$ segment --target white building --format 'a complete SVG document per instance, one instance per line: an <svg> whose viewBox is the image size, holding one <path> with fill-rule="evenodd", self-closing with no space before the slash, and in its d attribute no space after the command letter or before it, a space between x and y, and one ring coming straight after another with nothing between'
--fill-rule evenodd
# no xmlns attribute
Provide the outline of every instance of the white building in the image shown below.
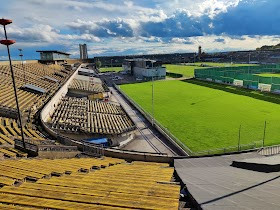
<svg viewBox="0 0 280 210"><path fill-rule="evenodd" d="M166 75L166 68L164 67L162 67L162 63L158 61L152 60L143 59L137 58L139 59L126 59L123 64L123 69L129 73L135 76L135 78L145 80L160 79L165 79Z"/></svg>

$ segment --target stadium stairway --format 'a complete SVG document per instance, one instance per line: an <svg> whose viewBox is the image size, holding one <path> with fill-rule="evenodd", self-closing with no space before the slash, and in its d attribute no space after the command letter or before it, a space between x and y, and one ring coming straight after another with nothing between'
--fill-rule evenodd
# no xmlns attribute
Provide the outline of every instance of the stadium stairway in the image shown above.
<svg viewBox="0 0 280 210"><path fill-rule="evenodd" d="M174 169L167 164L157 163L135 162L129 163L123 160L114 158L104 157L102 159L92 158L87 158L57 159L53 160L45 159L32 159L10 160L0 161L0 183L3 187L0 190L0 208L34 209L105 209L178 209L179 201L180 186L170 181L173 175Z"/></svg>

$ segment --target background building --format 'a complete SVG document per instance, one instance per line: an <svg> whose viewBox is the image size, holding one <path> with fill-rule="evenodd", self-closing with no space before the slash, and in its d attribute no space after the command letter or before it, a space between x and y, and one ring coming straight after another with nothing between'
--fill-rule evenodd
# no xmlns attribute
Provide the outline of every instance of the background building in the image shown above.
<svg viewBox="0 0 280 210"><path fill-rule="evenodd" d="M55 63L53 64L63 63L67 60L69 59L70 54L68 53L63 52L54 50L37 50L39 51L35 51L40 53L40 58L39 62L42 63Z"/></svg>
<svg viewBox="0 0 280 210"><path fill-rule="evenodd" d="M166 75L166 68L164 67L162 67L162 62L153 60L141 59L126 59L123 64L123 66L124 70L135 76L135 78L146 80L152 80L152 78L157 79L165 79Z"/></svg>
<svg viewBox="0 0 280 210"><path fill-rule="evenodd" d="M201 60L202 52L202 47L200 45L198 48L198 59Z"/></svg>
<svg viewBox="0 0 280 210"><path fill-rule="evenodd" d="M87 46L86 44L79 44L80 54L80 59L88 59Z"/></svg>

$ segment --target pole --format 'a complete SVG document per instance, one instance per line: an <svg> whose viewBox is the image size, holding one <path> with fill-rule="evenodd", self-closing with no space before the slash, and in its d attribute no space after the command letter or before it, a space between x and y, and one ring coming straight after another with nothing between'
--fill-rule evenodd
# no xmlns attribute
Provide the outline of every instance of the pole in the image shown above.
<svg viewBox="0 0 280 210"><path fill-rule="evenodd" d="M154 127L154 77L152 77L152 124Z"/></svg>
<svg viewBox="0 0 280 210"><path fill-rule="evenodd" d="M152 77L152 126L154 126L154 74ZM152 62L152 71L153 69L153 60Z"/></svg>
<svg viewBox="0 0 280 210"><path fill-rule="evenodd" d="M9 60L10 68L12 78L14 93L16 101L18 115L19 121L19 125L21 132L21 133L23 144L24 149L26 149L24 134L22 125L22 121L21 116L19 104L17 94L17 92L15 80L14 73L12 65L10 53L9 46L7 45L8 56ZM4 24L4 32L6 40L8 40L7 35L6 28Z"/></svg>
<svg viewBox="0 0 280 210"><path fill-rule="evenodd" d="M240 151L240 147L241 135L241 124L239 128L239 132L238 145L238 153Z"/></svg>
<svg viewBox="0 0 280 210"><path fill-rule="evenodd" d="M19 55L21 59L21 62L24 76L24 84L26 84L25 70L24 68L23 61L22 56L23 58L22 49L19 49L20 53L20 55Z"/></svg>
<svg viewBox="0 0 280 210"><path fill-rule="evenodd" d="M266 130L267 122L265 121L264 127L263 140L262 147L264 147L265 138L266 134Z"/></svg>

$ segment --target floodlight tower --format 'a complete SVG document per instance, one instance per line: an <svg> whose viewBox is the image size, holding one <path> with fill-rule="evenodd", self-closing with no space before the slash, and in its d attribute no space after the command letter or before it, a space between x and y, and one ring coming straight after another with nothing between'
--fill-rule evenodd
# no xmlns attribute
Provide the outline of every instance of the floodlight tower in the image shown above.
<svg viewBox="0 0 280 210"><path fill-rule="evenodd" d="M24 67L23 60L23 56L22 52L23 50L22 49L18 49L20 53L19 55L21 59L21 62L24 76L24 84L26 84L25 70Z"/></svg>
<svg viewBox="0 0 280 210"><path fill-rule="evenodd" d="M16 101L18 115L19 121L19 126L21 131L21 135L24 149L26 149L26 147L25 142L23 129L21 116L19 104L17 95L17 91L16 86L14 73L12 64L11 59L9 45L11 45L15 43L15 41L13 40L8 40L6 29L6 25L11 24L12 22L12 20L2 18L1 20L0 18L0 24L3 25L4 29L5 40L1 40L0 43L0 44L5 45L6 45L7 49L8 56L9 60L11 74L12 78L14 93Z"/></svg>

